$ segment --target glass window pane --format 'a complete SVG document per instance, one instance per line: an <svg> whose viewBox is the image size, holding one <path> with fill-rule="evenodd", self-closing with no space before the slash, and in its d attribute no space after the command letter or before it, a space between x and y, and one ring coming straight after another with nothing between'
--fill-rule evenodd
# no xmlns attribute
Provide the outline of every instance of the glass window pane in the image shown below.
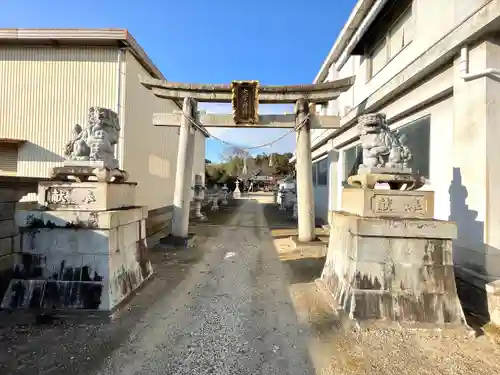
<svg viewBox="0 0 500 375"><path fill-rule="evenodd" d="M403 45L405 46L410 43L413 39L414 21L412 14L412 8L410 5L410 7L405 13L403 16L404 20L404 40Z"/></svg>
<svg viewBox="0 0 500 375"><path fill-rule="evenodd" d="M345 150L344 153L344 182L346 182L349 177L356 174L360 165L362 164L362 150L360 145L357 145Z"/></svg>
<svg viewBox="0 0 500 375"><path fill-rule="evenodd" d="M324 158L326 159L323 159L317 163L317 172L318 172L317 176L317 181L318 185L322 186L326 186L327 184L328 179L327 175L328 167L328 158Z"/></svg>
<svg viewBox="0 0 500 375"><path fill-rule="evenodd" d="M393 27L390 31L389 36L389 50L390 58L394 57L398 53L399 53L404 46L404 19L400 19Z"/></svg>
<svg viewBox="0 0 500 375"><path fill-rule="evenodd" d="M430 170L430 116L421 118L398 129L400 134L402 143L408 147L412 153L412 157L408 164L412 169L412 173L420 175L429 178Z"/></svg>
<svg viewBox="0 0 500 375"><path fill-rule="evenodd" d="M387 55L386 42L385 37L375 48L371 55L372 73L371 72L372 77L374 75L384 67L387 62Z"/></svg>

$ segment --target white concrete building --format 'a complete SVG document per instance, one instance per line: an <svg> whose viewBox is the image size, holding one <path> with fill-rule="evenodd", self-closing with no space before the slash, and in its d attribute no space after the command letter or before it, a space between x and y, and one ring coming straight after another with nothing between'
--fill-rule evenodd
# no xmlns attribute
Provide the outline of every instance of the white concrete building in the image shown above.
<svg viewBox="0 0 500 375"><path fill-rule="evenodd" d="M314 83L356 75L356 81L352 88L318 110L328 114L338 114L341 118L341 129L315 132L312 136L316 215L328 222L328 211L342 209L341 189L348 176L355 173L361 157L355 124L358 115L373 112L384 112L391 127L407 134L407 143L413 154L413 170L429 179L424 189L435 190L435 219L457 221L459 233L454 245L454 259L458 274L474 284L483 287L485 280L500 279L500 195L498 189L500 182L500 148L497 143L500 137L500 0L359 0L317 75Z"/></svg>
<svg viewBox="0 0 500 375"><path fill-rule="evenodd" d="M130 181L138 182L137 195L137 205L149 206L148 235L162 235L167 231L172 209L178 140L178 129L152 126L152 116L154 112L164 112L177 108L174 103L156 97L140 83L139 76L166 79L129 33L122 29L0 29L0 174L34 177L45 177L49 175L49 170L62 162L64 145L70 138L74 124L85 125L88 108L92 106L102 106L118 112L122 131L116 154L122 168L130 173ZM198 132L196 141L193 174L204 174L205 137Z"/></svg>

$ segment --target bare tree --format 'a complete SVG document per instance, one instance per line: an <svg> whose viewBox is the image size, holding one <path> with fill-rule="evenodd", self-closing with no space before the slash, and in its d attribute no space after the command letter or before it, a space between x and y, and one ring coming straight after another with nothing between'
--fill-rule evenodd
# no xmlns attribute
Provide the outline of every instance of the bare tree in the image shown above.
<svg viewBox="0 0 500 375"><path fill-rule="evenodd" d="M225 148L221 154L221 159L226 162L228 162L235 158L241 159L242 160L250 155L247 151L243 149L236 146L229 146Z"/></svg>

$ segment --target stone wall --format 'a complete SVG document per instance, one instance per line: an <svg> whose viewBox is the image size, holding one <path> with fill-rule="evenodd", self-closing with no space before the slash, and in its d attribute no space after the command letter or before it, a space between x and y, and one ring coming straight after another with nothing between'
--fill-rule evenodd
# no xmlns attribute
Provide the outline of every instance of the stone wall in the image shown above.
<svg viewBox="0 0 500 375"><path fill-rule="evenodd" d="M171 232L172 222L173 206L166 206L158 209L149 210L148 215L146 222L146 236L149 247L153 246L158 243L160 239L167 236Z"/></svg>
<svg viewBox="0 0 500 375"><path fill-rule="evenodd" d="M11 278L16 255L20 250L20 239L19 232L14 220L16 205L23 196L29 193L35 193L38 187L38 183L42 179L34 178L26 178L6 176L0 176L0 298L2 298Z"/></svg>
<svg viewBox="0 0 500 375"><path fill-rule="evenodd" d="M166 206L158 209L149 210L147 219L146 220L146 239L149 247L153 247L155 245L163 238L167 236L171 233L173 212L173 206ZM205 198L201 206L211 205L212 203L207 194L205 194ZM194 213L195 207L195 203L193 199L190 203L190 211Z"/></svg>

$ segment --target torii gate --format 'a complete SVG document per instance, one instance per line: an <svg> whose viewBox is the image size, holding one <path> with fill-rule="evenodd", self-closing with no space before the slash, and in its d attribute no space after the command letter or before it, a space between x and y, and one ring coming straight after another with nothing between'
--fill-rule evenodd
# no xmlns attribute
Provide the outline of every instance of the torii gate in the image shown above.
<svg viewBox="0 0 500 375"><path fill-rule="evenodd" d="M286 86L259 86L258 81L234 81L230 84L194 84L176 83L148 78L141 78L141 83L158 97L173 100L180 107L179 99L183 99L182 112L162 113L153 114L153 125L158 126L180 127L179 143L175 184L172 235L183 238L188 237L189 213L189 202L194 150L195 131L200 131L206 136L210 135L203 127L264 128L294 128L296 132L296 164L298 219L298 241L309 242L314 240L315 219L313 190L311 145L310 128L335 129L340 127L340 120L338 116L316 116L315 106L338 98L341 93L346 91L353 85L355 76L326 83ZM233 102L233 114L206 114L198 112L197 102ZM259 115L258 110L259 103L273 104L282 103L295 103L295 114Z"/></svg>

